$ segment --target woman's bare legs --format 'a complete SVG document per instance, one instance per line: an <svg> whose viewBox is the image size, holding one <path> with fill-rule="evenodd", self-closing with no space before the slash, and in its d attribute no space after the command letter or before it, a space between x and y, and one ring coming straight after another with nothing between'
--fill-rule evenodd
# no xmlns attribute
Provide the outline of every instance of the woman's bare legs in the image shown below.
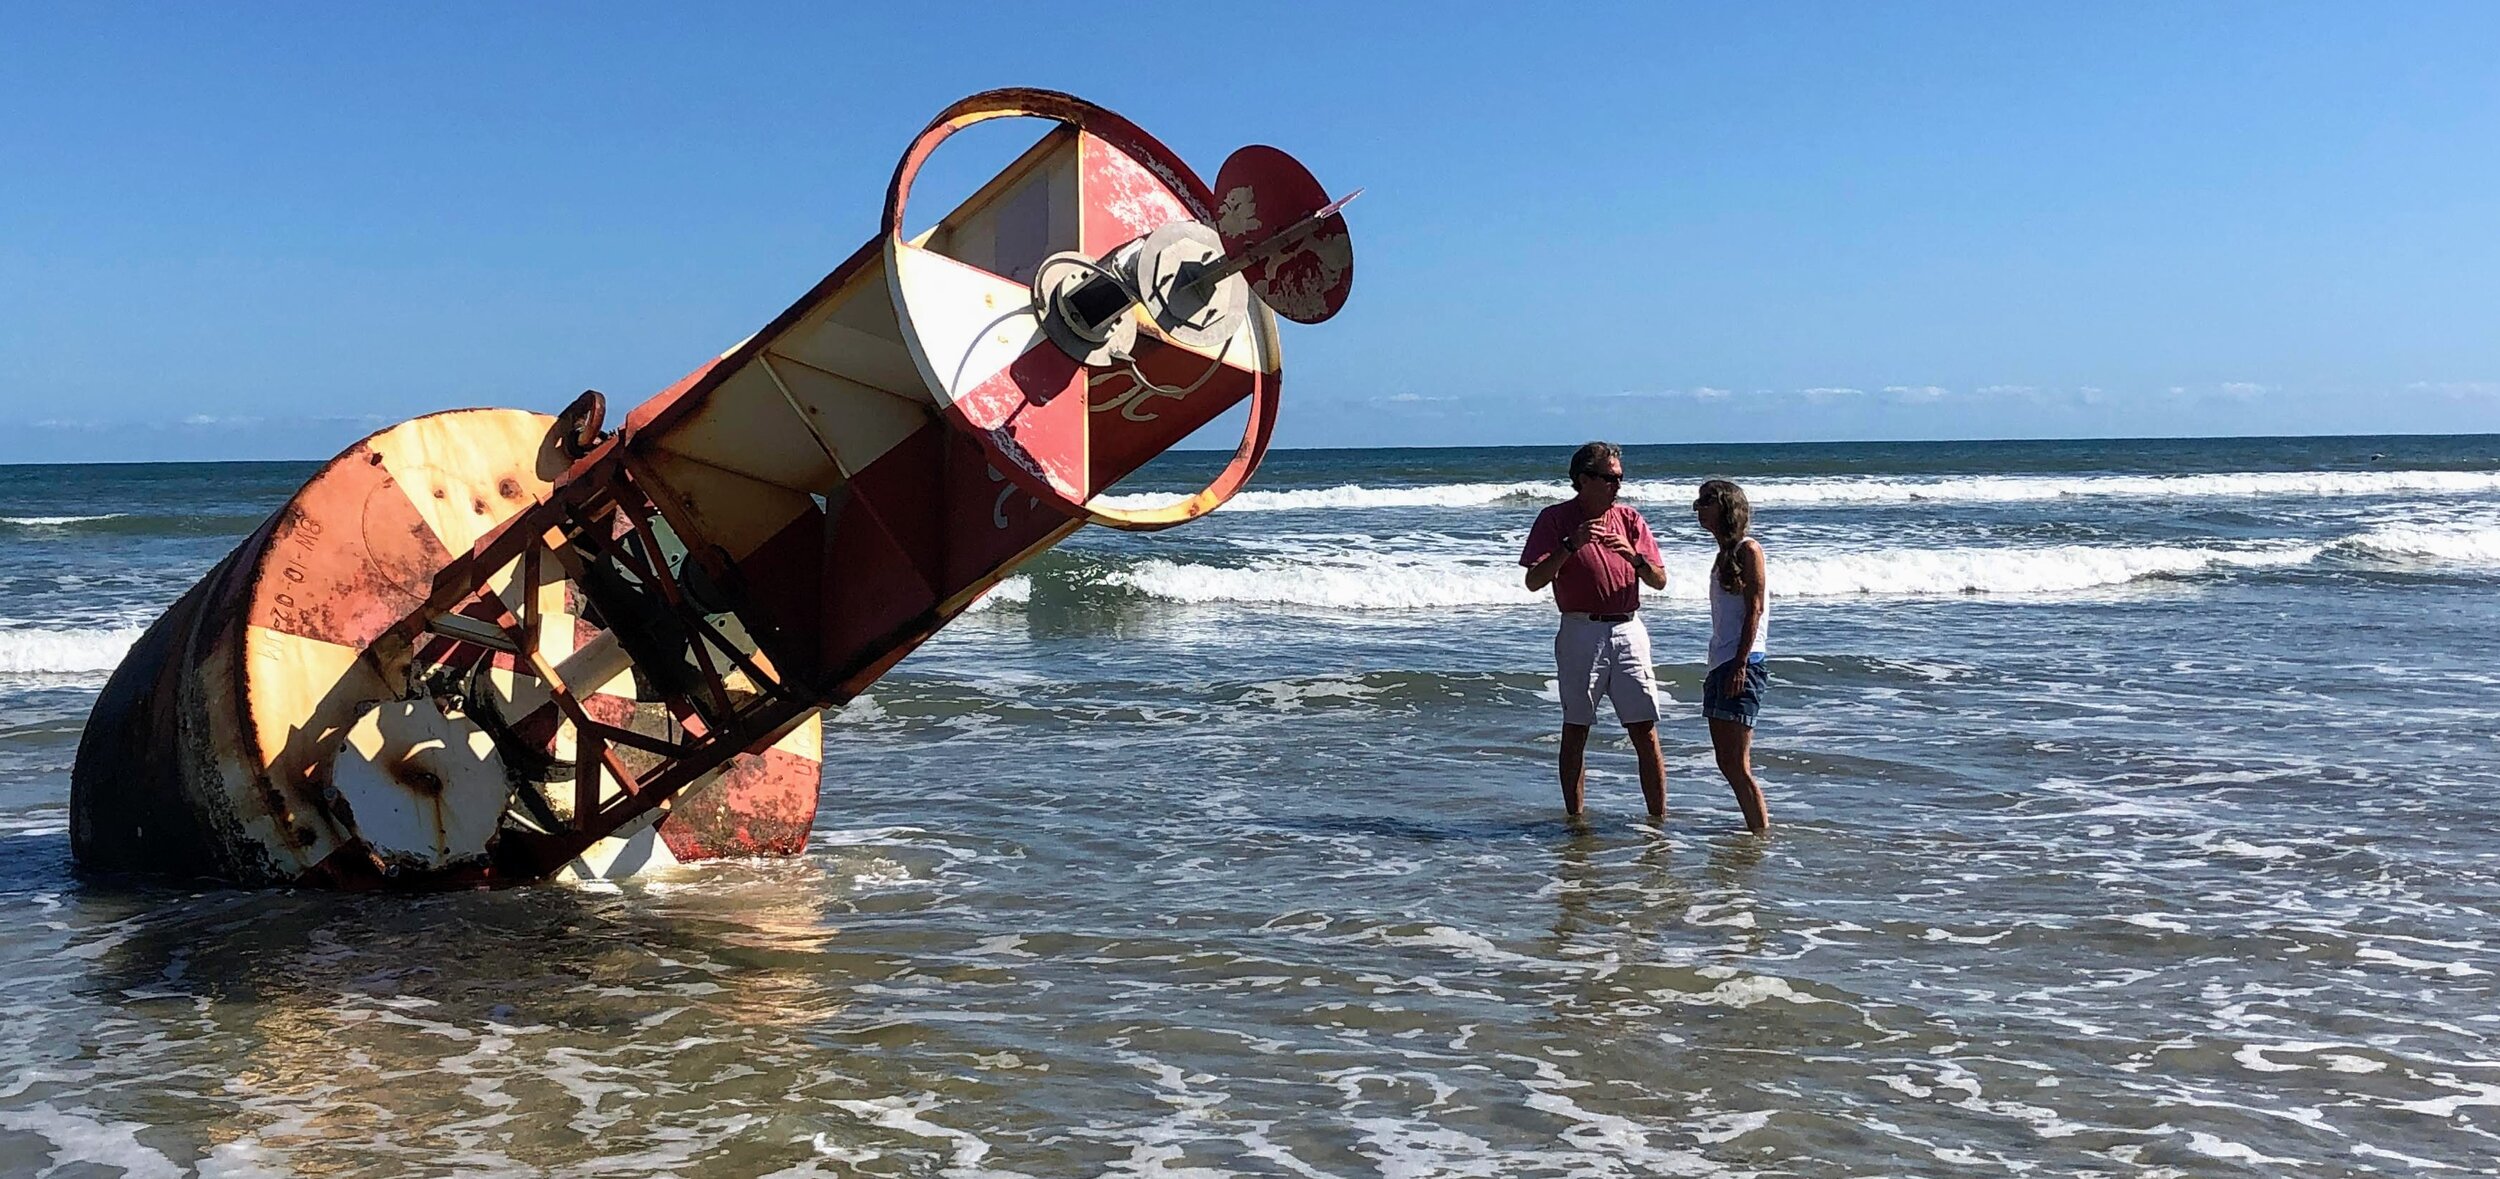
<svg viewBox="0 0 2500 1179"><path fill-rule="evenodd" d="M1749 829L1758 834L1768 830L1767 805L1750 763L1752 729L1742 723L1712 717L1707 720L1717 764L1731 786Z"/></svg>

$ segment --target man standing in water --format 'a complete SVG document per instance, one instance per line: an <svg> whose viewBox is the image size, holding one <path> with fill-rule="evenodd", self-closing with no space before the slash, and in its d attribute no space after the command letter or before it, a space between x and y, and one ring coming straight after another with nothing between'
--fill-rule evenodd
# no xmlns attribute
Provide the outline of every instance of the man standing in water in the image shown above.
<svg viewBox="0 0 2500 1179"><path fill-rule="evenodd" d="M1659 714L1647 633L1638 615L1640 584L1662 591L1667 586L1659 551L1647 523L1637 511L1616 501L1623 475L1620 447L1594 440L1576 450L1568 467L1575 498L1546 508L1533 524L1521 557L1527 588L1534 592L1552 584L1561 619L1554 648L1563 713L1559 771L1566 813L1576 816L1583 812L1584 753L1600 697L1609 698L1635 749L1644 796L1651 816L1664 814L1664 767L1655 729Z"/></svg>

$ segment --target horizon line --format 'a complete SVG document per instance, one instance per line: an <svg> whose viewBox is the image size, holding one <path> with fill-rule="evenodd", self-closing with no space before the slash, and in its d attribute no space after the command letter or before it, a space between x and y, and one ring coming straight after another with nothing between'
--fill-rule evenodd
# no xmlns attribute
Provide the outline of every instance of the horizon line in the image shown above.
<svg viewBox="0 0 2500 1179"><path fill-rule="evenodd" d="M2041 435L1983 438L1825 439L1818 440L1740 441L1619 442L1620 446L1663 448L1943 445L2078 442L2128 443L2194 441L2289 441L2309 439L2438 438L2447 439L2500 438L2500 431L2394 431L2369 433L2327 433L2126 435ZM0 460L0 468L39 467L230 465L321 463L336 459L352 445L324 457L245 459L111 459L70 462L30 460ZM1494 444L1432 444L1271 446L1267 453L1327 451L1396 451L1540 449L1576 447L1578 442L1530 442ZM1224 454L1233 448L1174 446L1161 453Z"/></svg>

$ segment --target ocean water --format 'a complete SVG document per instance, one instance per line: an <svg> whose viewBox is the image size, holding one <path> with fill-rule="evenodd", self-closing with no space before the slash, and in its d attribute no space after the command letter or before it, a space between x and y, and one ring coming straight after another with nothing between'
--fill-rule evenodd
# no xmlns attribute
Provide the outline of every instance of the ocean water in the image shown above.
<svg viewBox="0 0 2500 1179"><path fill-rule="evenodd" d="M803 859L704 866L619 887L551 886L409 898L87 882L70 866L64 807L74 746L97 687L137 629L254 526L309 466L0 467L0 1173L779 1175L2305 1175L2489 1173L2500 1132L2500 437L1633 448L1627 493L1662 535L1673 585L1644 612L1669 694L1670 816L1648 823L1619 735L1592 748L1589 821L1558 815L1549 605L1520 590L1513 557L1537 506L1561 495L1562 448L1279 453L1232 508L1153 538L1089 531L1044 558L828 723L822 812ZM1757 747L1776 830L1745 836L1697 718L1708 547L1684 507L1703 476L1744 481L1771 561L1774 681ZM1136 495L1195 485L1215 456L1182 455L1145 474Z"/></svg>

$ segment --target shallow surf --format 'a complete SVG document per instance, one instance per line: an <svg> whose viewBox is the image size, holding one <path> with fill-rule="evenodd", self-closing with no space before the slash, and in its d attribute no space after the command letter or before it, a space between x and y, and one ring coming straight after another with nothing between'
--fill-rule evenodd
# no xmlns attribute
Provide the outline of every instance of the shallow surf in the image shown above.
<svg viewBox="0 0 2500 1179"><path fill-rule="evenodd" d="M1644 823L1627 751L1601 739L1585 826L1555 815L1548 606L1513 591L1516 544L1563 450L1281 454L1253 495L1390 490L1412 502L1238 510L1154 539L1083 533L829 720L819 829L797 862L713 865L631 884L392 898L81 881L68 866L65 800L79 724L120 643L235 541L235 534L11 525L0 632L0 1138L0 1171L183 1173L771 1174L2230 1175L2476 1172L2500 1129L2500 762L2499 593L2500 484L2500 441L2354 440L1633 450L1629 460L1681 591L1708 555L1675 490L1706 473L1824 494L1757 498L1776 589L1775 682L1760 753L1777 833L1744 837L1693 716L1705 619L1678 591L1644 611L1669 695L1670 818ZM0 469L0 516L234 517L248 529L287 488L286 469ZM1450 488L1532 487L1459 503Z"/></svg>

